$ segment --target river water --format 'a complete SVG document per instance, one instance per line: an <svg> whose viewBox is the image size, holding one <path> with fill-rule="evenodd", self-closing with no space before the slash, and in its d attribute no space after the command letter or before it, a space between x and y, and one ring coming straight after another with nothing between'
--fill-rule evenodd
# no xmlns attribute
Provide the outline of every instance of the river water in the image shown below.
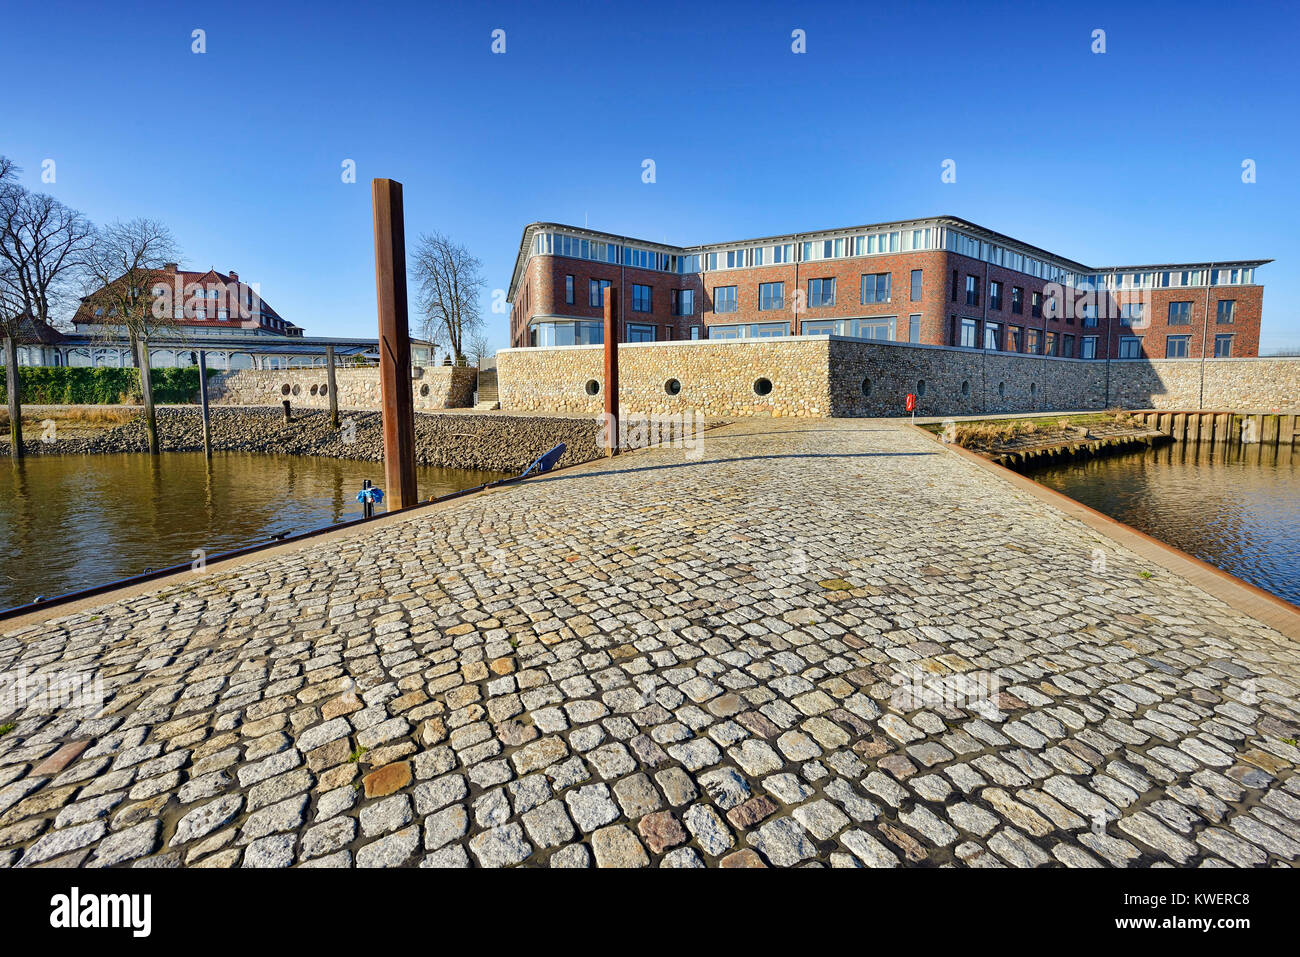
<svg viewBox="0 0 1300 957"><path fill-rule="evenodd" d="M191 561L194 549L203 549L207 555L266 540L273 534L299 532L362 516L356 497L364 478L384 486L383 464L310 457L217 452L209 464L201 453L33 456L16 465L7 456L0 460L0 609L97 585L161 567ZM501 473L421 467L416 470L421 499L470 487L501 477Z"/></svg>
<svg viewBox="0 0 1300 957"><path fill-rule="evenodd" d="M1027 473L1035 480L1291 602L1300 605L1300 450L1289 446L1224 443L1172 443L1161 448L1047 467Z"/></svg>

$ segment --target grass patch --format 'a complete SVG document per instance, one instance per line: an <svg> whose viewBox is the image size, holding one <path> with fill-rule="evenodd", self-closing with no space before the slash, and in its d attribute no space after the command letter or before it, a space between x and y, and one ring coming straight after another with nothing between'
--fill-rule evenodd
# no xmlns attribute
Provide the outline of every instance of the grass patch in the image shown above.
<svg viewBox="0 0 1300 957"><path fill-rule="evenodd" d="M1048 439L1066 435L1069 429L1110 426L1129 428L1138 426L1131 414L1118 408L1103 412L1069 415L1056 417L1046 416L1030 418L977 420L953 423L951 435L954 443L964 448L989 449L1007 445L1030 437ZM922 427L938 435L944 434L945 428L942 423L931 423Z"/></svg>
<svg viewBox="0 0 1300 957"><path fill-rule="evenodd" d="M17 724L10 722L0 725L0 736L3 736L15 730Z"/></svg>

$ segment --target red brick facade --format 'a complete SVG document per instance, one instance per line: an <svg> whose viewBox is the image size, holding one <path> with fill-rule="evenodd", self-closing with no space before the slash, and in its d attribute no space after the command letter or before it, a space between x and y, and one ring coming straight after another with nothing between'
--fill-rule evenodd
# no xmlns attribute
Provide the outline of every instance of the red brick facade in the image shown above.
<svg viewBox="0 0 1300 957"><path fill-rule="evenodd" d="M512 293L511 346L530 346L529 323L539 319L601 319L602 307L590 304L589 281L606 279L621 292L624 339L627 323L653 324L656 340L690 338L693 326L704 339L710 326L788 321L792 335L802 335L804 324L827 319L897 317L895 339L908 341L911 316L919 316L919 342L932 345L962 345L962 319L975 319L975 346L984 348L987 328L996 323L999 351L1045 352L1076 357L1119 358L1122 337L1141 337L1139 357L1165 358L1169 336L1189 336L1187 356L1215 355L1215 335L1232 335L1231 356L1258 356L1263 287L1258 284L1103 290L1093 295L1026 273L943 249L922 250L689 273L670 273L549 254L522 255ZM883 273L890 275L889 301L861 303L862 276ZM759 286L775 282L784 283L784 308L760 310ZM835 279L834 304L811 306L809 281ZM672 290L694 291L694 310L691 316L671 315ZM717 288L736 286L736 311L715 312ZM648 285L652 291L650 312L634 311L633 285ZM1169 324L1169 302L1191 302L1187 324ZM1142 301L1145 315L1130 324L1121 319L1122 304ZM1219 300L1234 300L1231 324L1218 322ZM1214 264L1196 266L1124 267L1124 272L1209 268ZM912 299L912 271L921 271L919 298ZM975 302L968 302L967 277L977 280ZM566 280L572 276L573 302L566 301ZM1095 337L1092 354L1085 356L1085 338ZM1084 303L1092 304L1096 316L1084 315ZM993 282L1000 285L997 301L991 295ZM689 255L705 247L680 251Z"/></svg>

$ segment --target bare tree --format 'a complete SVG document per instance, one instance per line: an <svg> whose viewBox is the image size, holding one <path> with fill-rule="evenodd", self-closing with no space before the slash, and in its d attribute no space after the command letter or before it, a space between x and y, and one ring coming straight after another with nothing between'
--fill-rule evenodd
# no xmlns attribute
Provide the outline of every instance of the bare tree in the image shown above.
<svg viewBox="0 0 1300 957"><path fill-rule="evenodd" d="M159 449L148 349L150 339L176 326L172 289L164 285L161 293L153 288L164 265L179 259L176 243L166 226L154 220L137 219L127 222L117 222L97 232L87 258L86 277L89 289L83 301L103 314L106 334L116 335L125 330L139 373L150 453L157 454Z"/></svg>
<svg viewBox="0 0 1300 957"><path fill-rule="evenodd" d="M438 232L420 236L414 253L412 270L421 290L420 300L426 330L444 330L456 363L464 363L467 338L482 326L479 301L486 284L482 271L482 263L465 248ZM435 339L441 337L426 333L426 338Z"/></svg>
<svg viewBox="0 0 1300 957"><path fill-rule="evenodd" d="M75 300L71 293L71 279L86 254L93 230L86 217L50 196L28 192L13 181L18 168L9 160L0 156L0 259L4 301L0 319L3 323L11 424L11 455L22 455L17 340L26 332L39 332L42 326L53 326L55 310Z"/></svg>
<svg viewBox="0 0 1300 957"><path fill-rule="evenodd" d="M486 336L481 333L475 333L470 340L466 355L473 366L480 368L484 359L494 354Z"/></svg>

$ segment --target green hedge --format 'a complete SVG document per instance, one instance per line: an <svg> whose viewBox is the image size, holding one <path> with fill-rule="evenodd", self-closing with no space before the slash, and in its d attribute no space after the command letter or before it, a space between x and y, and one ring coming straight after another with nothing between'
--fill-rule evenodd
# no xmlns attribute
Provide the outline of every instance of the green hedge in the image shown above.
<svg viewBox="0 0 1300 957"><path fill-rule="evenodd" d="M37 367L21 366L21 400L27 404L117 404L126 396L141 396L138 371L134 368L84 367ZM154 368L151 377L155 402L160 403L189 403L198 401L199 373L196 367L181 368ZM0 384L0 403L7 401L7 374ZM209 378L220 370L208 369Z"/></svg>

